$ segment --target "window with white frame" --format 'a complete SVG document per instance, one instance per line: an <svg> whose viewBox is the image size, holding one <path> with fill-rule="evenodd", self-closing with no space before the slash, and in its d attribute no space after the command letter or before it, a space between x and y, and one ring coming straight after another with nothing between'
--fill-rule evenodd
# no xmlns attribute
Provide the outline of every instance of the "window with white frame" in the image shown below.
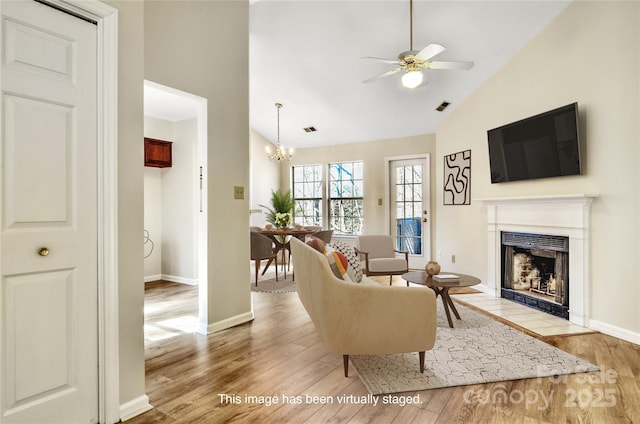
<svg viewBox="0 0 640 424"><path fill-rule="evenodd" d="M295 203L294 214L294 223L306 226L322 226L322 195L323 189L322 166L318 164L316 165L308 165L294 166L292 169L293 176L292 189Z"/></svg>
<svg viewBox="0 0 640 424"><path fill-rule="evenodd" d="M329 164L329 200L328 204L329 218L329 228L333 230L337 234L348 234L355 235L362 234L363 224L363 161L347 162L333 163Z"/></svg>

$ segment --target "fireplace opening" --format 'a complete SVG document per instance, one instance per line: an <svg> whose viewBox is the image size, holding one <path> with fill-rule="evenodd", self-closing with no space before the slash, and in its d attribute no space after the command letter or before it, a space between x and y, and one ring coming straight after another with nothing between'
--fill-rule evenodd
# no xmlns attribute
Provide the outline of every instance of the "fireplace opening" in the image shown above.
<svg viewBox="0 0 640 424"><path fill-rule="evenodd" d="M501 296L539 310L567 319L569 318L568 308L569 302L569 238L562 236L507 232L501 232L502 256L501 265L502 271Z"/></svg>

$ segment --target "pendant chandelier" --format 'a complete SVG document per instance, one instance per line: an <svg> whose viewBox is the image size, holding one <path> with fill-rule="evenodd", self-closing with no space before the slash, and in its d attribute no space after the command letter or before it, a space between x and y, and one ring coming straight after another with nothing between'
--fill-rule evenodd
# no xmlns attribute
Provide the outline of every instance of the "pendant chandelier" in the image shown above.
<svg viewBox="0 0 640 424"><path fill-rule="evenodd" d="M276 150L273 154L268 146L267 149L267 157L271 160L275 160L279 161L284 160L290 160L293 155L293 149L288 150L281 147L280 142L280 122L279 115L280 109L283 105L280 103L275 103L277 110L277 141Z"/></svg>

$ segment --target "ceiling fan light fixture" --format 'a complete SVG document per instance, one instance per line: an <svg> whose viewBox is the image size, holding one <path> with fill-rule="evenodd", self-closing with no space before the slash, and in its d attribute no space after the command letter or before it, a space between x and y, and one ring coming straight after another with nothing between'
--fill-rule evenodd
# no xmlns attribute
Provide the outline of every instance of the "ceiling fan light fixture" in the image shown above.
<svg viewBox="0 0 640 424"><path fill-rule="evenodd" d="M401 81L403 86L410 89L413 89L419 86L423 81L423 73L419 70L409 70L402 76Z"/></svg>

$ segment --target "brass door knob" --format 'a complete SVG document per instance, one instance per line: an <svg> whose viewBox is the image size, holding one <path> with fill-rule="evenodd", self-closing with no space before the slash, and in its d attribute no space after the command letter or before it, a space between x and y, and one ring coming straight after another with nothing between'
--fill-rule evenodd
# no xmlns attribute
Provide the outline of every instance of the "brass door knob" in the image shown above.
<svg viewBox="0 0 640 424"><path fill-rule="evenodd" d="M41 247L43 248L40 248L39 252L38 252L40 256L47 256L49 253L49 249L45 247Z"/></svg>

